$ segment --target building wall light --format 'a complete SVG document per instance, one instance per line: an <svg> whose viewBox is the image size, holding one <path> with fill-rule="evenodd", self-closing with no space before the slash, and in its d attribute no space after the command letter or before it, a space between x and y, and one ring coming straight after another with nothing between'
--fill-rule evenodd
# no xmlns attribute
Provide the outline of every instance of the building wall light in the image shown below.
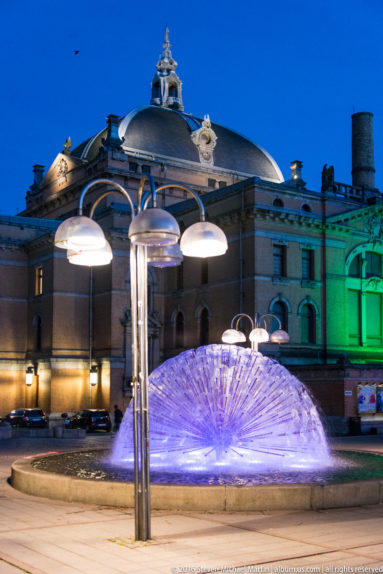
<svg viewBox="0 0 383 574"><path fill-rule="evenodd" d="M91 386L96 386L98 381L98 372L97 365L96 367L95 365L91 367L89 374L89 382Z"/></svg>
<svg viewBox="0 0 383 574"><path fill-rule="evenodd" d="M27 386L29 387L31 386L33 382L34 372L34 368L31 366L29 366L26 370L26 374L25 381Z"/></svg>

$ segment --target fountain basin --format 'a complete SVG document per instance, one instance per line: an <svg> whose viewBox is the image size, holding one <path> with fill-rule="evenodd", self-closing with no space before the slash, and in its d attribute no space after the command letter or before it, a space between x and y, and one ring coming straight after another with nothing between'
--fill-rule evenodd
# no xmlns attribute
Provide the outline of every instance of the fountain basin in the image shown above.
<svg viewBox="0 0 383 574"><path fill-rule="evenodd" d="M383 502L383 469L382 476L372 479L329 484L304 483L300 484L272 484L245 486L221 485L195 485L151 484L151 509L156 510L186 510L218 512L285 510L313 510L376 504ZM11 486L27 494L70 502L77 502L101 505L134 508L134 483L104 480L91 480L44 471L33 467L33 462L46 456L19 459L12 464Z"/></svg>

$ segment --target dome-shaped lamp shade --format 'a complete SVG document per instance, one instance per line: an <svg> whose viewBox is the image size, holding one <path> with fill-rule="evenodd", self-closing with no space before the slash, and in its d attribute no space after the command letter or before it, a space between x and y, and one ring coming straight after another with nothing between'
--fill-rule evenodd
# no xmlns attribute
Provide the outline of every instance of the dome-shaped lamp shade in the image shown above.
<svg viewBox="0 0 383 574"><path fill-rule="evenodd" d="M133 244L150 246L159 245L170 245L176 243L180 236L180 232L178 224L174 217L165 210L158 208L149 208L142 211L132 219L129 229L129 237Z"/></svg>
<svg viewBox="0 0 383 574"><path fill-rule="evenodd" d="M235 329L227 329L223 334L221 338L223 343L232 344L246 342L246 337L244 333Z"/></svg>
<svg viewBox="0 0 383 574"><path fill-rule="evenodd" d="M98 248L103 246L106 241L103 231L97 223L91 219L85 216L74 216L62 222L56 231L54 243L56 247L75 250L87 247Z"/></svg>
<svg viewBox="0 0 383 574"><path fill-rule="evenodd" d="M261 328L254 328L250 333L249 338L251 342L258 343L264 343L269 341L269 335L267 331L265 329Z"/></svg>
<svg viewBox="0 0 383 574"><path fill-rule="evenodd" d="M149 246L147 249L147 259L148 265L160 268L176 266L181 264L183 260L183 256L178 243L172 245L162 246Z"/></svg>
<svg viewBox="0 0 383 574"><path fill-rule="evenodd" d="M186 229L181 238L180 246L181 250L185 256L199 257L203 258L221 255L227 251L228 246L226 237L223 231L213 223L204 221L200 221L192 225Z"/></svg>
<svg viewBox="0 0 383 574"><path fill-rule="evenodd" d="M73 250L69 249L67 253L67 257L70 263L77 265L88 266L88 267L99 266L105 265L110 263L113 257L112 250L109 243L106 240L104 246L100 248L94 249Z"/></svg>
<svg viewBox="0 0 383 574"><path fill-rule="evenodd" d="M289 342L290 338L287 332L281 329L275 331L271 334L270 339L271 342L280 344L287 343Z"/></svg>

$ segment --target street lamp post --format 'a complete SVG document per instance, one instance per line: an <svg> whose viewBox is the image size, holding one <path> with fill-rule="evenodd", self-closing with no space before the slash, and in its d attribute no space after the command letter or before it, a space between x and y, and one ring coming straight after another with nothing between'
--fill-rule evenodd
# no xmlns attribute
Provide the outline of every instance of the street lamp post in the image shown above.
<svg viewBox="0 0 383 574"><path fill-rule="evenodd" d="M130 251L131 300L132 350L133 423L135 504L135 539L140 540L151 539L150 508L149 422L148 387L148 340L147 317L147 276L148 248L151 252L149 258L154 265L163 266L178 264L182 261L179 250L175 250L180 234L179 226L174 217L166 211L157 207L157 192L170 187L182 189L193 196L199 207L200 221L191 225L182 236L180 244L181 251L187 256L204 257L220 255L227 251L227 240L222 230L214 224L205 221L205 211L201 199L192 189L176 184L169 184L155 189L154 182L150 175L144 175L141 179L138 190L137 209L134 205L129 193L118 183L108 179L97 179L87 184L82 191L79 202L79 215L65 220L58 228L55 237L55 246L68 250L67 255L69 261L74 264L90 266L109 264L113 256L111 248L101 228L92 218L98 203L108 195L117 191L124 196L130 205L131 215L131 223L129 229ZM91 208L90 218L83 216L82 209L84 198L90 189L102 183L113 188L100 195ZM150 194L144 194L144 185L147 180L150 186Z"/></svg>
<svg viewBox="0 0 383 574"><path fill-rule="evenodd" d="M224 343L233 344L246 342L246 337L244 333L239 330L239 324L242 318L246 318L250 321L252 329L249 335L252 350L258 351L258 347L259 343L264 343L271 342L280 344L289 342L289 336L287 332L283 330L280 319L275 315L270 313L262 314L256 313L254 320L248 315L244 313L239 313L234 316L232 320L230 329L225 330L222 336L222 340ZM267 327L267 318L274 318L278 323L278 329L269 334Z"/></svg>

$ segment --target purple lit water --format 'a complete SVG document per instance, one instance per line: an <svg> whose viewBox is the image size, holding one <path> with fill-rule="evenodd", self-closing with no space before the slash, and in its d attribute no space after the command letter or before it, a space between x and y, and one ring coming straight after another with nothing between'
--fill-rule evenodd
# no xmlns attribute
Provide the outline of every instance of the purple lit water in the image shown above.
<svg viewBox="0 0 383 574"><path fill-rule="evenodd" d="M202 347L186 351L162 364L150 376L149 395L150 467L154 471L178 472L247 473L294 469L312 469L326 467L330 462L328 446L319 414L305 386L277 362L249 349L222 344ZM118 465L133 466L133 430L132 409L128 407L115 442L110 462Z"/></svg>

